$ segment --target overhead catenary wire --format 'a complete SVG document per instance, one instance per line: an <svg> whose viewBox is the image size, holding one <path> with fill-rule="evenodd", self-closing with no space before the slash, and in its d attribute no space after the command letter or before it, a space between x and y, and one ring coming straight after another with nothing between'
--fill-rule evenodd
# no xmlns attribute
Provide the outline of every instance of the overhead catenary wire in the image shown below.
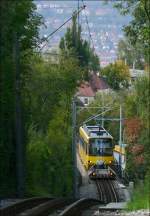
<svg viewBox="0 0 150 216"><path fill-rule="evenodd" d="M46 45L48 43L48 39L60 29L67 23L71 20L72 20L73 16L78 15L84 8L85 10L86 5L82 5L84 6L80 7L78 11L73 13L74 14L61 25L47 36L45 39L45 43L46 41L47 43L43 45L40 49L41 52L42 50Z"/></svg>
<svg viewBox="0 0 150 216"><path fill-rule="evenodd" d="M83 124L85 124L92 120L94 120L98 118L100 116L106 113L107 112L111 111L112 110L113 110L118 107L117 105L112 108L112 106L109 107L109 105L107 109L100 113L98 112L84 121Z"/></svg>
<svg viewBox="0 0 150 216"><path fill-rule="evenodd" d="M95 48L94 43L90 29L90 28L87 15L85 14L87 13L84 13L85 15L87 25L90 39L92 43L92 47L95 52ZM82 0L83 6L84 4L84 0ZM85 9L85 8L84 7L84 9Z"/></svg>

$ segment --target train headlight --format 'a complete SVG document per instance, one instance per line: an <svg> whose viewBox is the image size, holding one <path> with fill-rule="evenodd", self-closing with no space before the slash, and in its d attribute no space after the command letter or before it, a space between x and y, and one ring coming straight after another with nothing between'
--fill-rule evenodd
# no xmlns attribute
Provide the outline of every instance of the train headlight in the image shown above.
<svg viewBox="0 0 150 216"><path fill-rule="evenodd" d="M113 163L111 162L113 161L109 161L109 164Z"/></svg>
<svg viewBox="0 0 150 216"><path fill-rule="evenodd" d="M89 160L88 163L91 164L93 162Z"/></svg>
<svg viewBox="0 0 150 216"><path fill-rule="evenodd" d="M92 175L95 176L97 174L93 172Z"/></svg>

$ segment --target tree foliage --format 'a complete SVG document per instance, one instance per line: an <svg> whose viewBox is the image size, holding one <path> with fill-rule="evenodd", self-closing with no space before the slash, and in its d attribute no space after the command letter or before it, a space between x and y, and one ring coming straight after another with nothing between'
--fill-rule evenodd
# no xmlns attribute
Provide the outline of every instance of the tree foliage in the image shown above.
<svg viewBox="0 0 150 216"><path fill-rule="evenodd" d="M77 27L77 24L76 19L77 19L76 15L74 15L72 21L72 26L69 28L68 28L66 33L64 37L62 37L59 47L60 47L61 51L67 55L74 55L79 59L79 63L85 70L84 76L83 78L87 80L89 79L87 71L89 70L98 71L100 67L99 59L97 55L94 52L90 45L87 41L82 39L81 34L81 26Z"/></svg>
<svg viewBox="0 0 150 216"><path fill-rule="evenodd" d="M127 170L132 178L133 179L144 178L145 175L148 170L149 165L149 161L148 159L150 155L149 138L149 110L150 106L148 97L149 93L149 80L148 76L144 76L139 79L135 82L133 91L129 94L126 100L125 107L127 119L128 117L131 123L131 124L128 123L125 127L125 129L129 131L126 135L126 140L129 145L127 151ZM140 152L139 150L140 147Z"/></svg>
<svg viewBox="0 0 150 216"><path fill-rule="evenodd" d="M71 57L67 59L60 57L57 64L52 63L51 59L45 60L40 56L35 55L31 61L30 67L32 72L30 75L26 84L26 92L28 100L26 103L30 112L29 115L29 130L27 149L27 186L26 188L27 194L37 195L41 194L44 195L49 194L57 196L64 196L71 195L72 191L72 170L71 147L71 101L76 89L78 82L81 78L81 70L76 59ZM36 179L41 179L37 183Z"/></svg>
<svg viewBox="0 0 150 216"><path fill-rule="evenodd" d="M150 29L149 27L150 23L150 1L144 0L126 0L115 4L116 7L120 10L123 15L125 15L129 13L131 14L133 18L129 24L129 25L124 27L124 30L126 35L129 39L132 45L135 46L137 45L135 44L141 44L142 47L145 55L145 60L148 65L149 63L149 55L150 39L149 41Z"/></svg>
<svg viewBox="0 0 150 216"><path fill-rule="evenodd" d="M57 110L49 124L48 128L46 133L36 132L34 128L31 127L29 131L29 142L27 148L27 186L26 190L28 195L46 195L50 194L54 196L65 196L72 195L72 177L71 154L71 130L68 130L68 122L66 121L67 115L66 111L61 108Z"/></svg>
<svg viewBox="0 0 150 216"><path fill-rule="evenodd" d="M127 64L130 68L135 67L137 69L144 69L145 63L143 49L142 44L137 43L133 46L128 39L129 38L125 38L123 41L123 39L119 41L118 46L117 54L118 58L127 63Z"/></svg>
<svg viewBox="0 0 150 216"><path fill-rule="evenodd" d="M21 96L21 102L23 108L24 99L22 96L25 83L25 78L28 73L27 66L27 53L29 57L30 56L34 47L36 47L39 40L38 31L39 26L41 23L41 18L35 11L36 7L32 1L6 1L2 0L0 3L0 27L1 31L0 36L0 120L0 170L0 193L5 196L11 194L15 195L16 189L16 135L17 131L15 127L16 105L16 92L19 90L15 88L18 84L20 86L19 93ZM16 56L20 55L19 61L20 81L16 84ZM19 53L15 56L16 46L17 41L19 45ZM24 110L22 107L22 112L25 114Z"/></svg>
<svg viewBox="0 0 150 216"><path fill-rule="evenodd" d="M0 76L0 115L1 119L0 126L0 190L1 196L16 195L17 182L16 167L16 136L17 130L15 126L16 118L16 96L19 91L23 126L23 143L21 143L26 152L24 155L26 163L26 177L25 181L26 187L26 195L48 195L48 194L65 196L72 194L72 172L71 149L71 99L81 78L81 69L78 58L69 55L67 58L61 56L55 63L49 58L45 59L40 55L33 53L39 44L39 26L42 22L41 18L35 11L36 7L32 1L29 0L25 1L0 1L0 7L1 11L0 16L1 36L0 47L1 51L0 55L1 59L0 65L1 69ZM16 69L19 65L19 81L16 77ZM16 41L20 49L16 50Z"/></svg>
<svg viewBox="0 0 150 216"><path fill-rule="evenodd" d="M122 61L118 61L114 63L112 63L101 70L101 74L104 76L105 76L107 82L110 86L111 88L115 90L119 90L123 88L127 88L129 85L130 77L129 73L129 69Z"/></svg>
<svg viewBox="0 0 150 216"><path fill-rule="evenodd" d="M32 72L28 78L25 88L26 90L26 99L27 97L26 103L30 111L29 116L30 114L30 122L32 122L36 125L37 129L39 128L44 131L47 127L49 120L53 117L54 107L60 106L62 102L62 97L66 106L70 106L71 98L76 88L78 82L80 78L81 71L75 58L71 58L65 59L64 57L59 59L59 64L53 64L50 59L48 61L44 61L40 56L35 55L30 61L29 67Z"/></svg>

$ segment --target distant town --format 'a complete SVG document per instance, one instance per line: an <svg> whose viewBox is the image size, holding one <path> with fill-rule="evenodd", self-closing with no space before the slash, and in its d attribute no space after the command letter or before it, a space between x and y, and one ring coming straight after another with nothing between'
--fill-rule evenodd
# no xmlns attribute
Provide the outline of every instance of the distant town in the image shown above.
<svg viewBox="0 0 150 216"><path fill-rule="evenodd" d="M91 39L90 38L89 33L90 28L90 32L94 46L95 52L100 57L101 66L105 66L110 63L115 61L117 57L117 45L119 40L123 38L123 33L122 29L124 25L128 24L130 20L130 16L121 16L117 10L113 6L113 0L107 4L104 3L104 1L84 1L85 6L86 4L86 9L81 12L79 17L79 21L82 27L82 37L87 40ZM65 22L68 18L72 16L72 13L78 9L78 1L41 1L37 0L39 1L35 1L37 6L37 12L41 14L44 18L45 25L42 26L41 31L41 37L45 37L56 29ZM49 40L45 47L45 51L50 51L54 49L57 49L61 38L65 33L67 28L72 23L69 22ZM83 6L82 1L79 1L79 7ZM88 30L87 19L88 20L89 28Z"/></svg>

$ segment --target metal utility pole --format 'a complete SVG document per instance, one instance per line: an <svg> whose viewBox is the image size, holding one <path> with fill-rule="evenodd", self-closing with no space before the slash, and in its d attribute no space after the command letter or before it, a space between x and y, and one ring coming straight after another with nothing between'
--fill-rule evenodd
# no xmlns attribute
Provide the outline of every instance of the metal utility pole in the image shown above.
<svg viewBox="0 0 150 216"><path fill-rule="evenodd" d="M120 104L120 128L119 141L121 147L122 144L122 106Z"/></svg>
<svg viewBox="0 0 150 216"><path fill-rule="evenodd" d="M134 60L132 65L132 69L135 70L135 60Z"/></svg>
<svg viewBox="0 0 150 216"><path fill-rule="evenodd" d="M78 34L79 32L79 12L78 14ZM78 1L78 12L79 10L79 0Z"/></svg>
<svg viewBox="0 0 150 216"><path fill-rule="evenodd" d="M74 198L77 198L77 162L76 153L77 155L76 148L76 142L77 144L76 135L76 105L75 98L73 98L72 101L72 150L73 166L73 194Z"/></svg>
<svg viewBox="0 0 150 216"><path fill-rule="evenodd" d="M122 171L122 106L120 103L120 127L119 140L119 145L121 150L121 154L119 156L119 164ZM121 172L121 174L122 174L122 173Z"/></svg>
<svg viewBox="0 0 150 216"><path fill-rule="evenodd" d="M102 105L104 108L104 96L102 92ZM104 115L102 113L102 127L104 127L104 120L103 119ZM103 107L102 111L105 111Z"/></svg>
<svg viewBox="0 0 150 216"><path fill-rule="evenodd" d="M14 37L15 41L14 53L15 69L16 74L15 81L15 130L16 148L16 168L17 186L17 196L21 198L24 196L24 152L23 133L22 117L21 100L21 95L20 76L20 53L19 42L17 34L15 33Z"/></svg>

